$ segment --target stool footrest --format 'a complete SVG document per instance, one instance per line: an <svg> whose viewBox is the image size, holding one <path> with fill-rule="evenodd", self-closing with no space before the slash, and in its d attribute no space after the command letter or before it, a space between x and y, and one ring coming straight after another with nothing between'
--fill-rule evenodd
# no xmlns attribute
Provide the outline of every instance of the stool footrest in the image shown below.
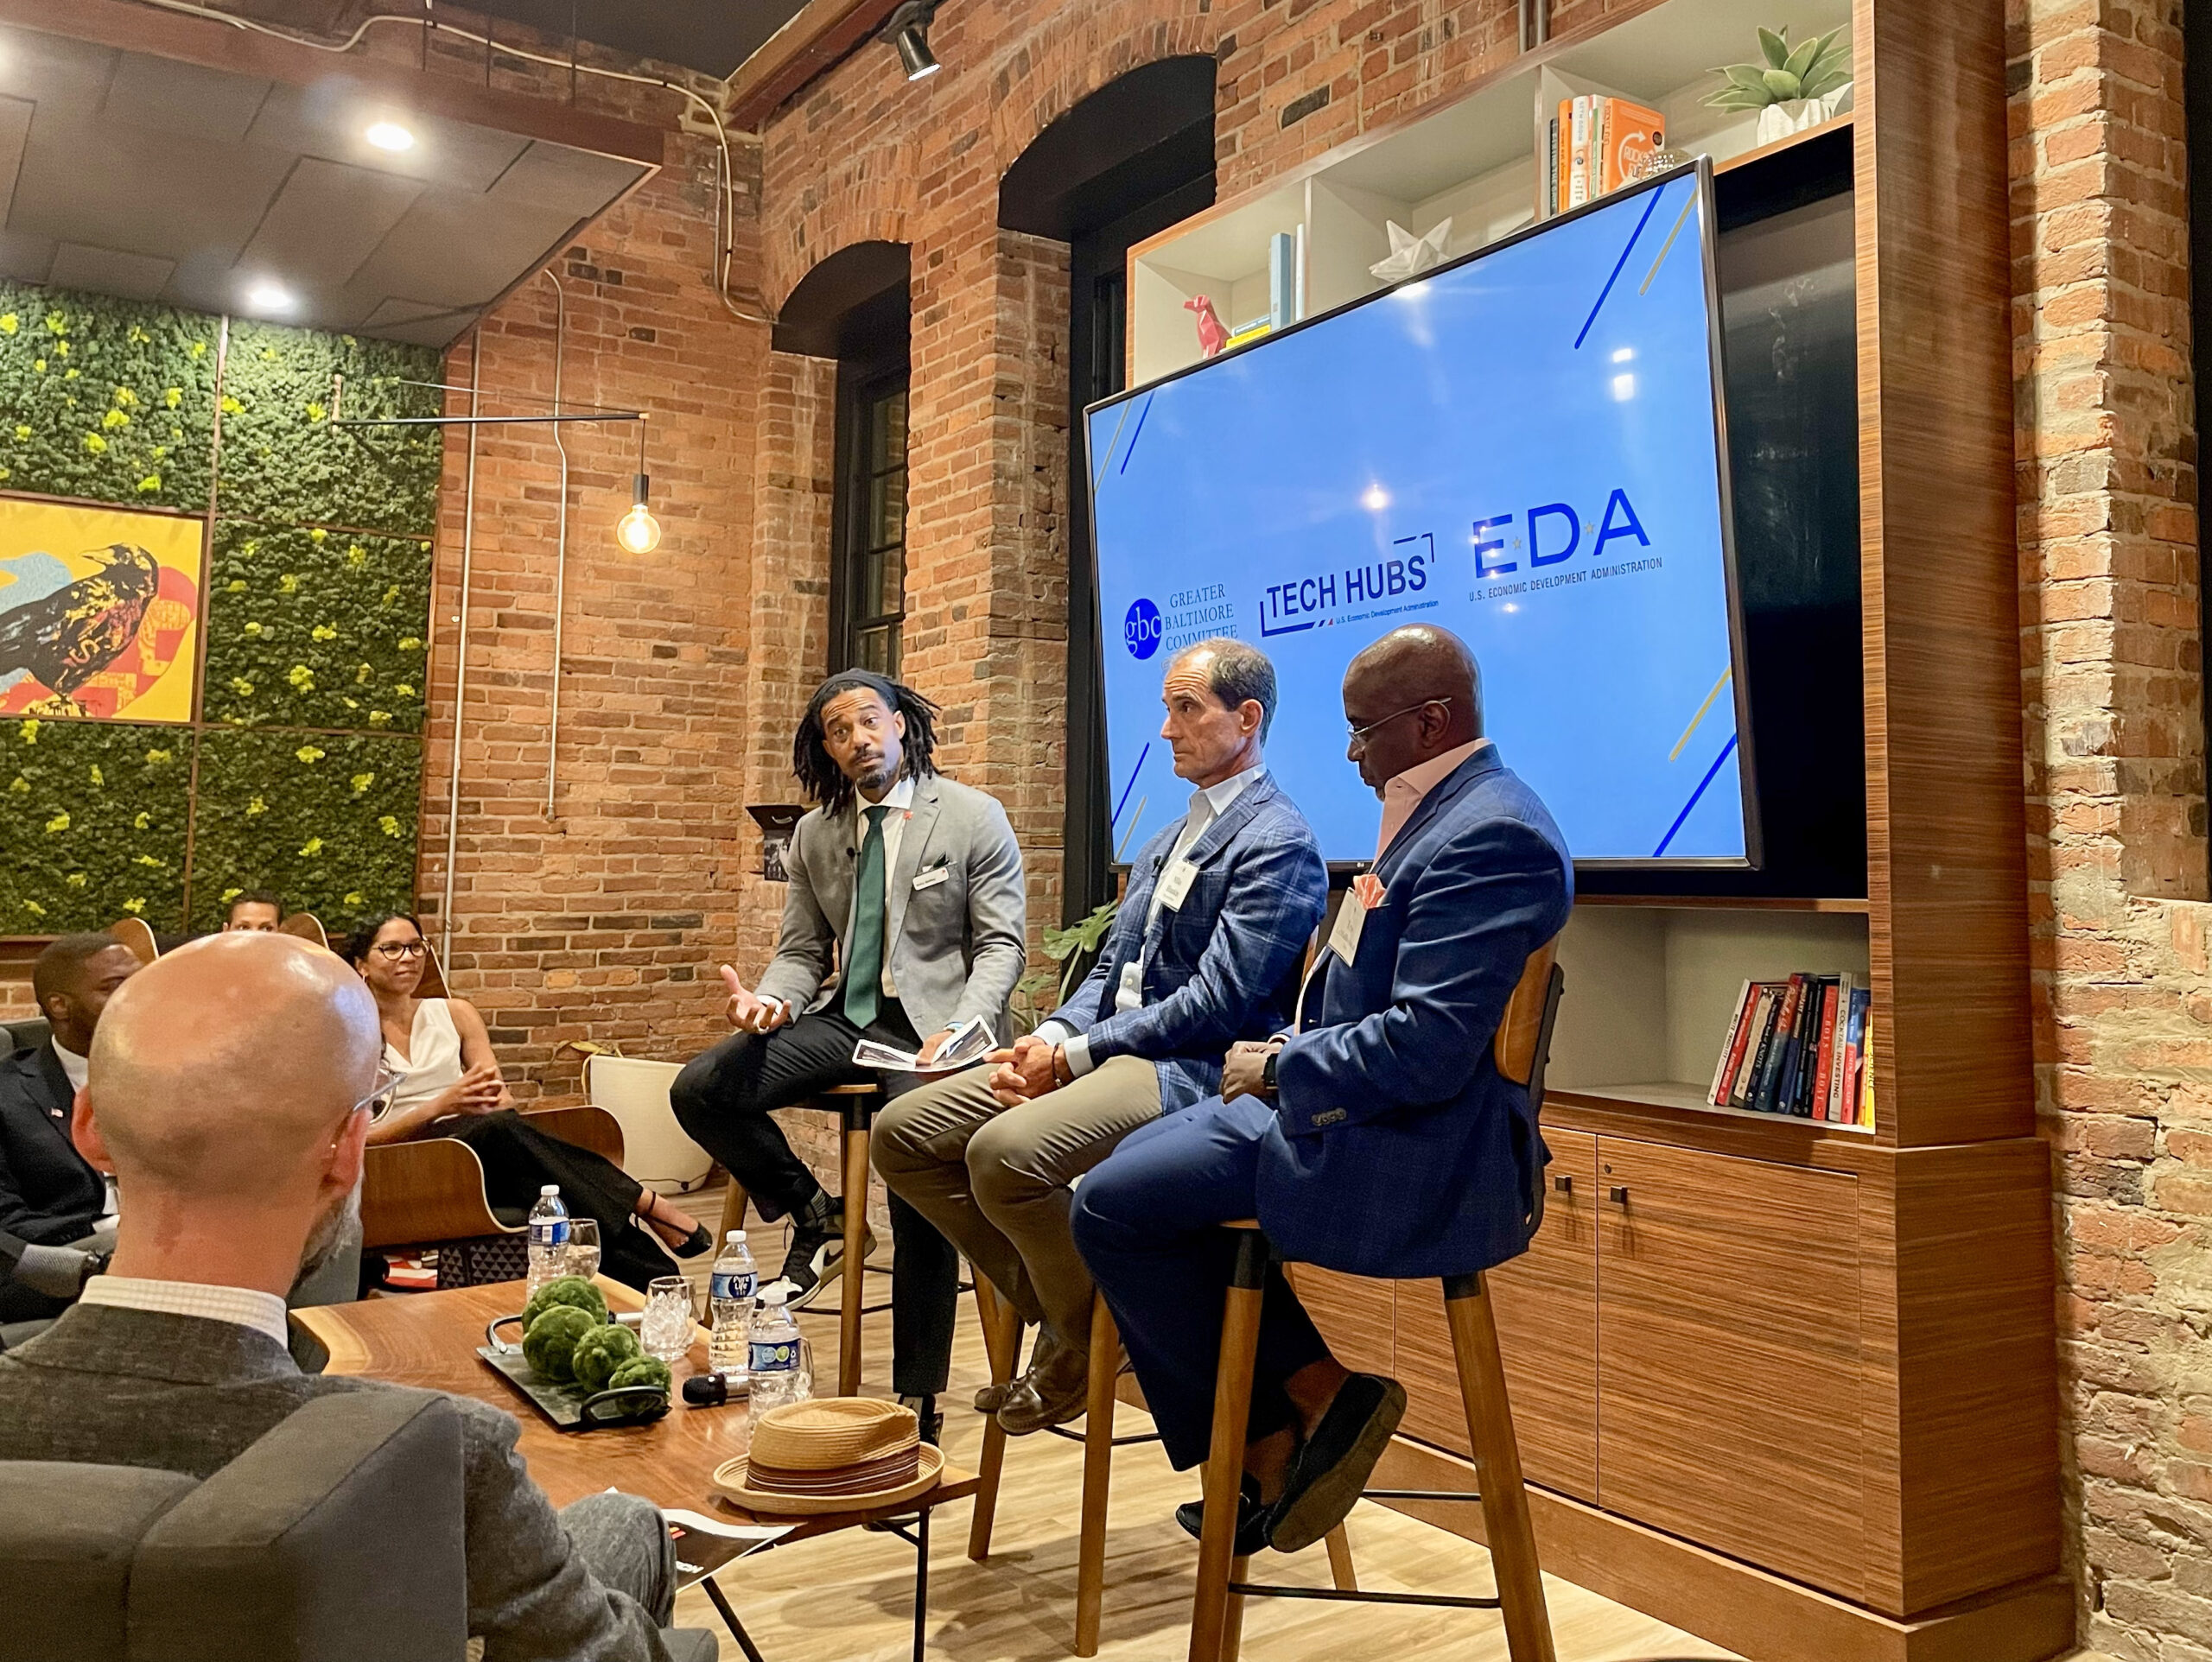
<svg viewBox="0 0 2212 1662"><path fill-rule="evenodd" d="M1231 1582L1228 1589L1230 1594L1249 1597L1281 1597L1340 1602L1489 1610L1502 1608L1502 1600L1496 1596L1486 1597L1389 1593L1248 1583Z"/></svg>
<svg viewBox="0 0 2212 1662"><path fill-rule="evenodd" d="M1363 1498L1378 1500L1401 1500L1443 1502L1480 1502L1481 1494L1475 1491L1371 1488L1362 1491Z"/></svg>
<svg viewBox="0 0 2212 1662"><path fill-rule="evenodd" d="M1109 1439L1109 1446L1116 1448L1161 1441L1160 1434L1155 1431L1151 1433L1117 1435ZM1086 1432L1071 1430L1065 1425L1053 1425L1041 1428L1050 1435L1077 1443L1087 1443Z"/></svg>

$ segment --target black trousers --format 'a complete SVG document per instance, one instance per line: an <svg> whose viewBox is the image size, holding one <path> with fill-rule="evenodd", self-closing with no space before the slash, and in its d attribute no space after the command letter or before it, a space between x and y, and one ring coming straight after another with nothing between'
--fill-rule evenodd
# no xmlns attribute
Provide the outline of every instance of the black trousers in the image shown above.
<svg viewBox="0 0 2212 1662"><path fill-rule="evenodd" d="M877 1073L852 1064L854 1047L863 1036L912 1051L921 1042L899 1005L887 1000L873 1025L862 1031L833 1005L766 1035L734 1034L690 1061L671 1087L671 1102L681 1126L746 1188L764 1219L802 1212L823 1187L792 1150L771 1111L799 1103L836 1084L879 1082L893 1096L922 1083L920 1075ZM934 1395L948 1384L958 1274L958 1253L935 1227L894 1193L888 1197L893 1232L893 1389L900 1394Z"/></svg>
<svg viewBox="0 0 2212 1662"><path fill-rule="evenodd" d="M442 1120L433 1133L464 1141L476 1152L484 1168L486 1198L495 1211L517 1211L525 1218L544 1183L556 1183L570 1218L593 1218L600 1226L602 1272L643 1291L654 1278L682 1273L682 1266L633 1220L642 1185L599 1154L548 1135L511 1110Z"/></svg>

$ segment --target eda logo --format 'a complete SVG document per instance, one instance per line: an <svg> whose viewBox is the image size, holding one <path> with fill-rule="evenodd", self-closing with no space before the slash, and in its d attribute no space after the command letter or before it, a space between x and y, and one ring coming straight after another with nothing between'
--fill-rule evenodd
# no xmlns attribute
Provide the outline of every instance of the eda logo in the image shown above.
<svg viewBox="0 0 2212 1662"><path fill-rule="evenodd" d="M1129 607L1124 619L1124 641L1132 656L1141 662L1154 656L1160 644L1163 633L1162 616L1157 607L1149 599L1139 598Z"/></svg>

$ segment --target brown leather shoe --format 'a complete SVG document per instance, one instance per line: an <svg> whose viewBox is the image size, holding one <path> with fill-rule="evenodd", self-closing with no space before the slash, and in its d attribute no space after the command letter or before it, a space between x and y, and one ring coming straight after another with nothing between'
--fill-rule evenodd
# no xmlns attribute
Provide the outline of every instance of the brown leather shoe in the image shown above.
<svg viewBox="0 0 2212 1662"><path fill-rule="evenodd" d="M974 1398L974 1407L981 1414L994 1415L1005 1406L1017 1380L995 1381L978 1388Z"/></svg>
<svg viewBox="0 0 2212 1662"><path fill-rule="evenodd" d="M1024 1376L1011 1385L1006 1403L996 1413L998 1423L1009 1436L1023 1436L1080 1418L1085 1411L1088 1391L1089 1357L1086 1350L1052 1344Z"/></svg>

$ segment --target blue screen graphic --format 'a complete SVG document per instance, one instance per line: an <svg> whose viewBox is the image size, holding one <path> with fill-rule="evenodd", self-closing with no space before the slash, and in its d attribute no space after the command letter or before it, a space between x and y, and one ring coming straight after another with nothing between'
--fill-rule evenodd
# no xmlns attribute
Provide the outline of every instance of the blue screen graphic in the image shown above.
<svg viewBox="0 0 2212 1662"><path fill-rule="evenodd" d="M1122 859L1185 810L1190 793L1159 733L1160 678L1178 650L1212 635L1258 643L1276 664L1281 697L1266 758L1335 860L1373 858L1381 806L1346 759L1340 679L1356 652L1399 625L1433 621L1465 638L1482 665L1487 733L1551 808L1579 860L1745 860L1746 778L1738 718L1708 269L1709 187L1687 171L1305 327L1094 409L1088 416L1115 847Z"/></svg>

